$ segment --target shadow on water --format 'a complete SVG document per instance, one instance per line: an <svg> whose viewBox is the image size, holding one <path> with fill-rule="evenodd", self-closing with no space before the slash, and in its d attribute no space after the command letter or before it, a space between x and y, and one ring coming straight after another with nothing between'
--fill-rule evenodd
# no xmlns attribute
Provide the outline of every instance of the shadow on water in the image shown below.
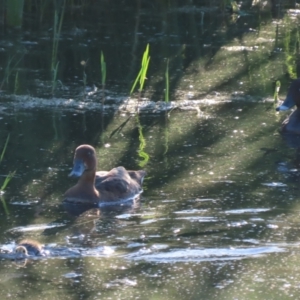
<svg viewBox="0 0 300 300"><path fill-rule="evenodd" d="M1 210L2 246L13 246L16 241L29 237L41 241L50 249L58 249L58 254L38 260L29 260L25 266L15 265L9 260L0 260L1 275L0 282L4 294L11 298L75 298L136 298L147 294L150 298L231 299L239 295L243 298L282 298L298 294L298 206L299 191L298 150L289 147L278 133L280 118L274 113L273 103L262 103L256 100L270 100L276 80L281 80L283 95L293 72L285 54L292 42L287 43L288 29L295 34L299 15L282 7L282 1L236 1L239 6L238 13L225 10L225 1L195 1L175 4L163 2L121 1L117 6L104 0L96 4L84 1L77 5L67 5L57 51L58 68L55 97L50 93L53 85L50 69L53 18L51 2L45 0L38 19L33 19L35 4L26 6L22 28L15 31L1 23L0 61L4 67L2 88L0 141L12 134L1 169L1 176L14 169L17 173L4 195L8 210L8 216ZM99 169L108 170L120 164L129 169L138 169L142 161L141 148L149 157L145 165L148 174L144 184L144 192L136 206L108 208L78 207L62 207L63 193L75 182L67 176L71 167L75 148L84 142L96 146ZM127 94L140 63L141 53L149 41L151 60L145 97L158 103L163 98L165 85L163 76L167 58L170 66L171 101L181 100L180 105L168 112L140 113L138 121L126 111L118 111ZM100 54L102 50L107 63L106 107L101 114L101 96L92 85L100 82ZM40 99L54 101L46 108L35 107ZM78 258L68 254L65 250L79 251ZM71 107L63 108L67 100L76 103ZM102 256L105 247L113 249L111 253ZM196 101L187 109L184 100ZM26 52L22 60L15 54ZM297 50L293 60L297 64ZM86 61L84 70L80 61Z"/></svg>

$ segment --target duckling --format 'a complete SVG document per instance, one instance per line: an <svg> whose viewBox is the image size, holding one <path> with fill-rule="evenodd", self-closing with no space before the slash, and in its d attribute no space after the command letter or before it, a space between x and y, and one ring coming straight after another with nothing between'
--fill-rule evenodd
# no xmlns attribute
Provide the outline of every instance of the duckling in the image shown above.
<svg viewBox="0 0 300 300"><path fill-rule="evenodd" d="M45 254L43 247L44 246L35 240L25 239L21 241L20 242L15 248L14 251L16 255L19 259L20 256L22 258L30 256L44 256Z"/></svg>

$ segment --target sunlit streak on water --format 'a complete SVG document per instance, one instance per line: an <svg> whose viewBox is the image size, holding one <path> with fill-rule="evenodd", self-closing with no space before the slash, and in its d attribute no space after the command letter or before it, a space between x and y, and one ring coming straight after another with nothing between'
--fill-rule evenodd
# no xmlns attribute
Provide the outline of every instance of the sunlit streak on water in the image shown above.
<svg viewBox="0 0 300 300"><path fill-rule="evenodd" d="M46 224L32 225L16 227L9 230L9 231L20 232L35 231L48 229L53 228L65 226L65 224L58 223L56 224Z"/></svg>
<svg viewBox="0 0 300 300"><path fill-rule="evenodd" d="M240 248L223 248L193 249L185 249L175 250L167 252L161 253L150 253L153 252L149 249L138 250L138 252L131 254L127 256L128 259L139 260L144 260L150 262L168 263L173 262L184 262L193 261L197 262L206 261L233 260L242 259L247 257L260 256L264 254L271 253L275 253L284 252L285 249L274 246L264 247Z"/></svg>

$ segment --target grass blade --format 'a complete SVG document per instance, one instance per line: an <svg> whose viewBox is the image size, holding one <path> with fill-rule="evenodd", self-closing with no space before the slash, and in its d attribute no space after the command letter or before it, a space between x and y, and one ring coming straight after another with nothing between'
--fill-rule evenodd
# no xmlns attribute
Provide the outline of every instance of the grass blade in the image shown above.
<svg viewBox="0 0 300 300"><path fill-rule="evenodd" d="M102 86L105 86L106 78L106 63L104 59L104 55L102 51L101 52L100 60L101 68L102 82Z"/></svg>
<svg viewBox="0 0 300 300"><path fill-rule="evenodd" d="M0 192L3 193L3 192L12 178L14 177L15 173L15 171L11 172L10 172L5 179L3 183L1 189L0 187Z"/></svg>
<svg viewBox="0 0 300 300"><path fill-rule="evenodd" d="M0 157L0 162L2 162L4 155L6 151L7 146L10 138L10 133L7 137L5 144Z"/></svg>

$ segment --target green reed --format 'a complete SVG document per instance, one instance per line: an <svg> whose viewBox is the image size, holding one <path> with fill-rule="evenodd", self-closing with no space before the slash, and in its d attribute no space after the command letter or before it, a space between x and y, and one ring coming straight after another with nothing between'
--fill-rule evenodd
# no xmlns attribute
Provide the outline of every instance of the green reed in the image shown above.
<svg viewBox="0 0 300 300"><path fill-rule="evenodd" d="M16 95L19 89L19 73L18 70L15 77L14 88L14 94Z"/></svg>
<svg viewBox="0 0 300 300"><path fill-rule="evenodd" d="M145 83L146 77L147 72L150 60L149 51L149 44L147 44L147 45L142 58L141 67L139 72L136 78L130 91L130 94L131 96L135 89L137 84L139 83L138 96L136 111L139 112L139 104L141 97L142 91Z"/></svg>
<svg viewBox="0 0 300 300"><path fill-rule="evenodd" d="M51 66L51 70L53 70L57 64L57 56L59 41L59 37L60 37L63 20L64 16L66 0L64 0L63 3L60 13L59 15L59 9L55 9L54 16L53 35L53 40L52 55Z"/></svg>
<svg viewBox="0 0 300 300"><path fill-rule="evenodd" d="M287 26L286 24L285 28L284 43L285 62L287 69L288 72L291 79L295 79L298 77L297 74L297 63L298 47L300 39L299 38L299 34L298 29L292 30L292 24L293 24L289 17L285 17Z"/></svg>
<svg viewBox="0 0 300 300"><path fill-rule="evenodd" d="M3 196L4 195L0 195L0 199L5 213L7 215L9 215L9 211L7 205Z"/></svg>
<svg viewBox="0 0 300 300"><path fill-rule="evenodd" d="M83 66L83 94L85 95L86 88L87 82L86 65L87 67L88 60L84 61L85 60L81 61L81 65Z"/></svg>
<svg viewBox="0 0 300 300"><path fill-rule="evenodd" d="M8 85L11 74L15 71L19 64L22 59L23 59L24 55L24 53L19 59L15 59L16 57L14 54L13 56L8 58L6 68L5 66L4 73L4 77L0 85L0 91L4 85L4 84Z"/></svg>
<svg viewBox="0 0 300 300"><path fill-rule="evenodd" d="M101 50L100 58L101 74L102 93L102 110L104 109L105 93L106 76L106 63L105 61L103 52Z"/></svg>
<svg viewBox="0 0 300 300"><path fill-rule="evenodd" d="M146 49L144 52L142 59L140 71L139 72L131 89L130 94L130 96L133 92L138 82L139 82L139 87L138 92L139 90L139 96L140 96L143 89L144 84L146 79L146 76L150 60L149 51L149 44L147 44Z"/></svg>
<svg viewBox="0 0 300 300"><path fill-rule="evenodd" d="M14 176L15 175L15 171L11 172L9 172L9 173L6 177L0 189L0 194L4 191L8 184Z"/></svg>
<svg viewBox="0 0 300 300"><path fill-rule="evenodd" d="M101 73L101 78L102 88L105 87L106 79L106 63L105 61L103 52L101 51L100 57Z"/></svg>
<svg viewBox="0 0 300 300"><path fill-rule="evenodd" d="M149 64L150 60L149 51L149 44L147 44L146 48L143 54L140 71L139 72L135 80L130 92L130 96L133 93L138 83L139 83L138 96L137 110L138 112L138 107L140 99L141 99L141 95L145 82ZM140 141L138 152L139 157L142 159L139 164L140 167L144 167L148 162L149 160L149 156L144 150L146 146L146 141L143 134L143 128L140 122L139 116L137 113L136 118L136 119L139 135L139 143Z"/></svg>
<svg viewBox="0 0 300 300"><path fill-rule="evenodd" d="M3 149L0 156L0 163L1 163L4 157L4 155L6 151L8 143L10 138L10 134L9 134L6 139Z"/></svg>
<svg viewBox="0 0 300 300"><path fill-rule="evenodd" d="M57 62L55 67L52 70L52 94L53 96L55 89L56 91L57 81L57 76L58 72L59 62Z"/></svg>
<svg viewBox="0 0 300 300"><path fill-rule="evenodd" d="M60 10L56 8L54 14L53 36L53 41L52 52L51 63L52 81L52 95L56 86L57 76L59 63L57 60L58 47L59 43L59 39L61 32L64 15L65 10L66 0L63 0L63 2L62 6Z"/></svg>

